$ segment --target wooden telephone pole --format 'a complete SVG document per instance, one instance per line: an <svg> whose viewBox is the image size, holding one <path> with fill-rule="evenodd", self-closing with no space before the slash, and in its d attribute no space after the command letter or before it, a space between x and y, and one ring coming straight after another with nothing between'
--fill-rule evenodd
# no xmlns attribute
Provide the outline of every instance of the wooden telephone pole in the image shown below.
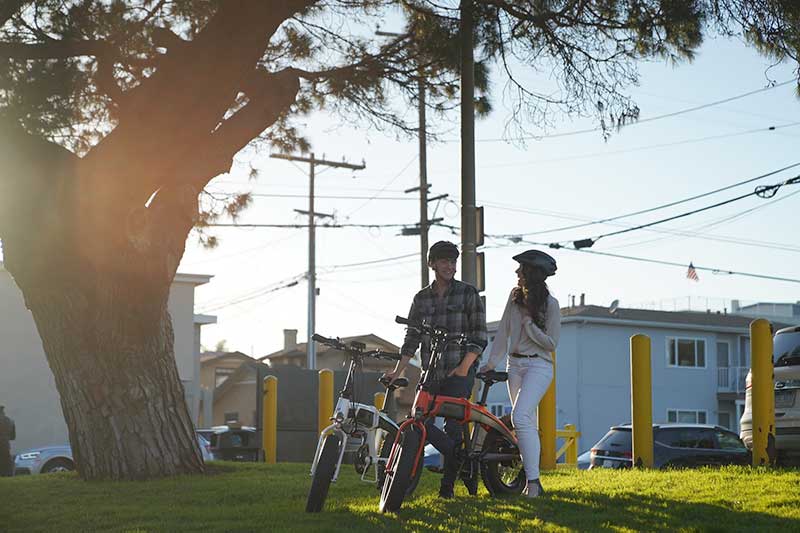
<svg viewBox="0 0 800 533"><path fill-rule="evenodd" d="M312 338L315 328L315 302L317 293L316 284L315 249L315 217L330 217L332 216L315 212L314 202L315 198L315 166L323 166L356 170L362 170L366 168L365 163L358 165L342 162L329 161L324 159L316 159L313 152L309 157L284 154L270 154L271 158L281 159L296 162L304 162L310 164L309 179L310 183L309 198L309 208L307 212L309 219L309 234L308 281L308 321L307 344L307 369L316 370L316 346Z"/></svg>

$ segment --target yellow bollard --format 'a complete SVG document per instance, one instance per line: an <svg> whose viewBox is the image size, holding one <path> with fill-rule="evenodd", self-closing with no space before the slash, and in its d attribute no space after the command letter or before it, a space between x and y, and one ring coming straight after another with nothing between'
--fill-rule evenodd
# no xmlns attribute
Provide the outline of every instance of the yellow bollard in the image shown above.
<svg viewBox="0 0 800 533"><path fill-rule="evenodd" d="M538 419L541 445L540 458L540 470L551 470L556 468L556 365L556 353L552 351L551 355L553 362L553 379L549 386L538 407Z"/></svg>
<svg viewBox="0 0 800 533"><path fill-rule="evenodd" d="M752 428L752 437L753 441L752 456L752 466L770 465L774 464L775 415L774 394L773 341L769 322L764 319L757 319L750 323L751 349L751 368Z"/></svg>
<svg viewBox="0 0 800 533"><path fill-rule="evenodd" d="M329 369L324 369L319 371L319 392L318 415L318 431L320 433L331 424L331 417L333 413L333 371Z"/></svg>
<svg viewBox="0 0 800 533"><path fill-rule="evenodd" d="M374 405L378 410L382 410L385 408L386 396L385 392L376 392L374 395Z"/></svg>
<svg viewBox="0 0 800 533"><path fill-rule="evenodd" d="M262 426L263 429L262 442L264 453L264 459L266 463L272 464L276 464L277 434L277 394L278 380L276 376L266 376L263 381Z"/></svg>
<svg viewBox="0 0 800 533"><path fill-rule="evenodd" d="M653 464L652 396L651 351L650 339L647 335L638 334L631 337L630 341L631 363L631 396L633 455L633 466L638 467L652 468Z"/></svg>

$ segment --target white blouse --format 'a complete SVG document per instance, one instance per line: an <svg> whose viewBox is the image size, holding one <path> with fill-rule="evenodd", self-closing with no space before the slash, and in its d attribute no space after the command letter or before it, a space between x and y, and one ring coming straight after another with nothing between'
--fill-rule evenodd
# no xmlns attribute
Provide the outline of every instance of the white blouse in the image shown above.
<svg viewBox="0 0 800 533"><path fill-rule="evenodd" d="M537 354L545 360L552 361L551 352L555 351L560 336L561 316L559 302L551 295L549 296L545 321L546 330L542 331L532 320L525 310L512 300L513 290L510 294L495 337L492 343L488 364L495 368L505 355L512 353L528 355Z"/></svg>

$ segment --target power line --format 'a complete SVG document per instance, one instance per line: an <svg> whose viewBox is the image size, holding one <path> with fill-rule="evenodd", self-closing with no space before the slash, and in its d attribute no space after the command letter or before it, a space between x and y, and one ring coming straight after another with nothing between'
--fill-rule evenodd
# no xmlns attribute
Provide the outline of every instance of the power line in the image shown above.
<svg viewBox="0 0 800 533"><path fill-rule="evenodd" d="M318 194L314 196L319 199L332 199L355 200L405 200L403 201L415 200L414 198L395 196L390 197L360 196L334 195L320 195ZM281 198L307 198L307 195L297 194L282 194L274 193L276 194L260 193L248 193L254 197Z"/></svg>
<svg viewBox="0 0 800 533"><path fill-rule="evenodd" d="M564 248L560 248L563 250L585 253L615 258L647 263L684 268L688 268L687 264L625 255L586 249ZM694 268L697 270L707 271L716 274L735 275L777 281L782 281L794 283L800 283L800 279L783 277L736 271L728 269L700 266L693 264ZM547 247L548 243L537 242L526 240L522 240L518 243L494 246L490 248L504 248L518 246L522 244Z"/></svg>
<svg viewBox="0 0 800 533"><path fill-rule="evenodd" d="M705 230L743 217L753 213L753 212L770 206L774 204L788 199L800 193L800 189L784 196L735 214L701 226L692 231L680 230L661 230L653 229L652 231L671 234L664 236L616 246L607 249L618 249L631 247L667 239L671 237L678 236L701 239L711 241L736 244L747 246L800 253L800 247L782 243L778 243L759 240L754 240L744 239L722 235L709 235L701 233L697 230Z"/></svg>
<svg viewBox="0 0 800 533"><path fill-rule="evenodd" d="M342 228L396 228L413 227L414 223L379 224L381 223L372 224L334 223L321 223L313 225L316 228L333 228L337 229ZM207 224L203 227L215 227L254 228L308 228L309 224L271 224L249 223L214 223L212 224Z"/></svg>
<svg viewBox="0 0 800 533"><path fill-rule="evenodd" d="M800 166L800 162L798 162L779 169L720 188L697 195L649 208L599 220L573 225L565 226L532 232L517 234L514 236L530 236L556 232L574 229L615 221L634 216L648 213L685 203L705 197L772 176L786 170Z"/></svg>
<svg viewBox="0 0 800 533"><path fill-rule="evenodd" d="M216 311L220 309L236 305L285 289L297 286L302 278L306 277L305 273L298 276L277 286L272 285L253 291L232 299L210 304L205 304L210 306L205 308L200 313L204 313Z"/></svg>
<svg viewBox="0 0 800 533"><path fill-rule="evenodd" d="M620 129L641 124L689 113L730 102L787 85L796 81L792 79L762 88L719 100L664 114L638 120L629 124L624 125ZM559 138L601 131L602 127L596 127L538 136L521 136L511 140L532 140L550 138ZM508 139L498 138L476 140L475 142L506 142ZM445 141L448 142L456 142L454 141Z"/></svg>
<svg viewBox="0 0 800 533"><path fill-rule="evenodd" d="M384 187L380 189L377 193L368 199L362 204L353 210L349 212L346 216L348 218L371 202L371 201L375 199L386 189L392 184L402 175L403 175L410 165L414 163L417 159L419 155L415 154L401 170L392 178L388 181Z"/></svg>
<svg viewBox="0 0 800 533"><path fill-rule="evenodd" d="M661 265L687 268L686 264L674 262L616 254L594 250L563 248L567 250L622 259ZM766 275L736 271L725 269L709 267L699 266L693 263L695 270L709 271L715 274L735 275L777 281L781 281L795 283L800 283L800 279Z"/></svg>
<svg viewBox="0 0 800 533"><path fill-rule="evenodd" d="M618 235L646 228L695 214L735 202L748 197L756 195L763 197L770 197L774 196L779 188L785 185L800 183L800 175L795 177L774 185L757 187L755 191L714 204L676 215L648 223L596 236L591 238L574 241L576 248L589 247L600 239L606 237ZM561 243L566 242L565 240L560 243L551 243L550 247L561 247Z"/></svg>
<svg viewBox="0 0 800 533"><path fill-rule="evenodd" d="M757 128L728 133L655 144L602 152L592 152L584 154L580 154L561 157L549 158L517 163L504 163L492 165L481 165L479 169L492 169L525 166L567 161L572 161L624 154L650 150L698 143L760 133L771 132L800 125L800 121L790 123Z"/></svg>
<svg viewBox="0 0 800 533"><path fill-rule="evenodd" d="M319 267L321 268L334 270L343 268L359 266L370 265L387 262L395 261L412 257L418 256L418 253L411 253L398 256L380 259L354 263L325 266Z"/></svg>

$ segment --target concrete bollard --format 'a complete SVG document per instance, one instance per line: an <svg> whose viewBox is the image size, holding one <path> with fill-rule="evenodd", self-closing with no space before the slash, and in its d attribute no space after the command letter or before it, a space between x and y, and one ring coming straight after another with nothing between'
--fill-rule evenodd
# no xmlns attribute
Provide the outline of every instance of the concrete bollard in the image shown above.
<svg viewBox="0 0 800 533"><path fill-rule="evenodd" d="M545 394L540 401L538 408L538 419L541 445L540 458L540 470L552 470L556 468L556 376L556 353L552 351L551 355L553 362L553 379Z"/></svg>
<svg viewBox="0 0 800 533"><path fill-rule="evenodd" d="M651 345L649 336L638 334L631 337L630 342L631 374L631 399L633 452L632 457L634 467L652 468L653 464L652 394L651 353Z"/></svg>
<svg viewBox="0 0 800 533"><path fill-rule="evenodd" d="M769 322L764 319L757 319L750 323L751 353L752 443L752 466L774 465L775 460L775 417L774 394L773 341Z"/></svg>
<svg viewBox="0 0 800 533"><path fill-rule="evenodd" d="M329 369L324 369L319 371L319 391L318 414L318 432L320 433L331 424L331 417L333 413L333 371Z"/></svg>
<svg viewBox="0 0 800 533"><path fill-rule="evenodd" d="M266 376L263 381L262 425L263 431L262 437L265 462L269 464L276 464L277 435L277 394L278 380L276 376Z"/></svg>

